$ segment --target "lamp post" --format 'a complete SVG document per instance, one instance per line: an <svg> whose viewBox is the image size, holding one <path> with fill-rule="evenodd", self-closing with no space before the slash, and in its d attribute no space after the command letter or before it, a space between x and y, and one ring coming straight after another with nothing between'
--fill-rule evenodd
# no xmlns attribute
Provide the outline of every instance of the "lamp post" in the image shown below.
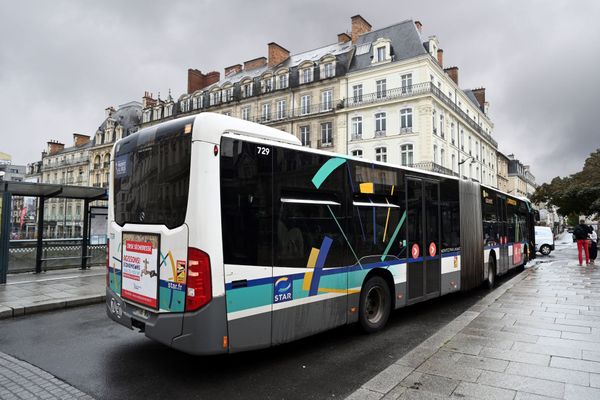
<svg viewBox="0 0 600 400"><path fill-rule="evenodd" d="M461 165L463 164L471 158L472 158L471 154L464 159L459 162L458 161L459 177L460 178L462 179L461 169Z"/></svg>

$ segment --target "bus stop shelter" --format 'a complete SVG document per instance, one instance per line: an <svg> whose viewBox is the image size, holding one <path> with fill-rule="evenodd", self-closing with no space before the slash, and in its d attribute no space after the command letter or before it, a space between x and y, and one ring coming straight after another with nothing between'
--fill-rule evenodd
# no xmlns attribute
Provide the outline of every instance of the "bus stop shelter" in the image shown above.
<svg viewBox="0 0 600 400"><path fill-rule="evenodd" d="M42 270L43 233L44 229L44 209L45 201L50 198L60 198L84 200L81 260L81 269L87 268L89 231L89 203L98 200L108 200L107 191L103 188L42 183L16 182L10 182L0 182L0 193L2 200L0 212L0 283L6 283L8 268L11 215L11 196L37 197L38 199L36 261L35 272L39 274Z"/></svg>

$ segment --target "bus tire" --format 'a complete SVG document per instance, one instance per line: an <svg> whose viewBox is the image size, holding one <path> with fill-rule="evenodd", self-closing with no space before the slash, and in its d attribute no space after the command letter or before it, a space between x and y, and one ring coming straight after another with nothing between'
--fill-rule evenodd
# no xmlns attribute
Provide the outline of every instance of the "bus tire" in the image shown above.
<svg viewBox="0 0 600 400"><path fill-rule="evenodd" d="M359 310L359 321L362 329L368 333L376 332L382 329L387 322L391 311L391 298L389 286L382 276L374 275L368 279L361 290Z"/></svg>
<svg viewBox="0 0 600 400"><path fill-rule="evenodd" d="M488 263L488 276L485 285L488 289L493 289L495 285L496 271L496 259L493 257L491 257Z"/></svg>

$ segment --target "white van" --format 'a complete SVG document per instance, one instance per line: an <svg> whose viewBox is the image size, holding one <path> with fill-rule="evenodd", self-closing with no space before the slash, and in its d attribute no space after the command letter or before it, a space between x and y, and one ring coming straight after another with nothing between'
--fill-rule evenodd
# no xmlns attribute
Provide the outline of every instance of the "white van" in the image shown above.
<svg viewBox="0 0 600 400"><path fill-rule="evenodd" d="M541 226L535 226L535 241L536 251L538 251L544 255L548 255L555 249L553 233L549 227Z"/></svg>

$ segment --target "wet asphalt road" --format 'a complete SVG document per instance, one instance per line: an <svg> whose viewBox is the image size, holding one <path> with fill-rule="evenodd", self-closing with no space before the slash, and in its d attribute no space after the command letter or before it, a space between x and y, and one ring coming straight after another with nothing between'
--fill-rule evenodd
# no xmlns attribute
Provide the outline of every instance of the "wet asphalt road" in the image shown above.
<svg viewBox="0 0 600 400"><path fill-rule="evenodd" d="M225 356L201 357L188 356L151 341L141 334L127 329L109 320L102 304L0 321L0 350L37 366L99 399L154 399L175 398L198 399L308 399L343 398L460 314L485 295L487 291L480 289L448 296L393 312L386 328L381 332L371 335L362 334L357 325L343 327L292 343L269 349ZM499 285L511 277L500 279Z"/></svg>

